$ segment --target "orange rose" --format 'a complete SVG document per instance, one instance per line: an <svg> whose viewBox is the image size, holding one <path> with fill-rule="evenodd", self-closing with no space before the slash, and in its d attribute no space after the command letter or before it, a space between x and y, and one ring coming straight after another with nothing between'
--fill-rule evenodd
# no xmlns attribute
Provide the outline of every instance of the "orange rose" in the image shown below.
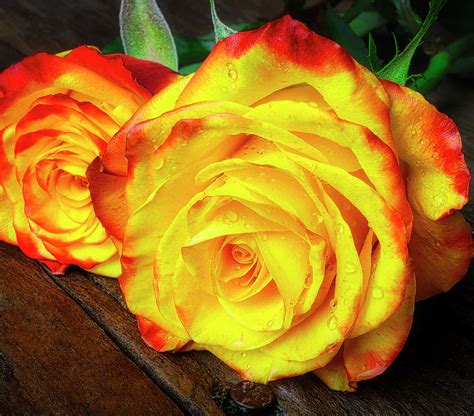
<svg viewBox="0 0 474 416"><path fill-rule="evenodd" d="M207 349L248 379L263 382L313 371L333 389L353 390L357 381L372 378L385 370L401 350L411 326L415 294L414 263L420 299L450 288L465 272L471 257L471 230L457 210L466 203L470 177L462 155L460 138L454 123L413 91L377 78L337 44L315 34L287 16L254 31L238 33L220 42L195 74L181 78L146 103L110 143L102 161L96 160L88 171L98 214L121 248L123 273L119 281L131 312L136 314L143 339L157 351ZM123 216L115 215L122 206Z"/></svg>
<svg viewBox="0 0 474 416"><path fill-rule="evenodd" d="M85 175L89 163L103 152L109 140L140 106L164 85L173 79L176 74L160 65L121 55L103 56L93 48L81 47L60 56L40 54L28 58L0 73L0 196L0 239L17 245L29 256L39 260L58 273L63 272L70 263L105 275L116 276L121 272L115 247L95 215Z"/></svg>

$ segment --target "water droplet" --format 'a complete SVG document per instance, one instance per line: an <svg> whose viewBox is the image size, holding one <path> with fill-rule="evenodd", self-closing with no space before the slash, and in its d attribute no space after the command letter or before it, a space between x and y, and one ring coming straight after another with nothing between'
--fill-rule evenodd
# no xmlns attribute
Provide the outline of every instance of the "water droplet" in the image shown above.
<svg viewBox="0 0 474 416"><path fill-rule="evenodd" d="M268 237L266 233L262 233L261 235L261 239L264 241L266 241Z"/></svg>
<svg viewBox="0 0 474 416"><path fill-rule="evenodd" d="M248 223L244 223L244 227L246 228L250 228L250 224Z"/></svg>
<svg viewBox="0 0 474 416"><path fill-rule="evenodd" d="M234 270L238 271L239 269L240 271L241 267L240 265L236 265L235 267L234 265Z"/></svg>
<svg viewBox="0 0 474 416"><path fill-rule="evenodd" d="M233 222L236 222L238 219L238 214L233 211L229 211L226 213L226 217L229 221Z"/></svg>
<svg viewBox="0 0 474 416"><path fill-rule="evenodd" d="M336 232L341 235L341 233L342 235L344 231L344 227L343 224L339 223L337 224L336 225Z"/></svg>
<svg viewBox="0 0 474 416"><path fill-rule="evenodd" d="M439 248L441 246L441 242L439 240L435 239L434 243L437 248Z"/></svg>
<svg viewBox="0 0 474 416"><path fill-rule="evenodd" d="M309 102L308 104L313 107L318 107L317 103L315 102Z"/></svg>
<svg viewBox="0 0 474 416"><path fill-rule="evenodd" d="M242 352L241 355L244 359L247 355L247 353L246 352Z"/></svg>
<svg viewBox="0 0 474 416"><path fill-rule="evenodd" d="M434 197L434 203L436 207L440 207L441 206L446 202L446 198L445 195L441 194L439 194Z"/></svg>
<svg viewBox="0 0 474 416"><path fill-rule="evenodd" d="M226 65L228 70L227 74L230 79L236 81L238 77L238 73L236 69L233 64L229 63Z"/></svg>
<svg viewBox="0 0 474 416"><path fill-rule="evenodd" d="M425 140L420 140L420 145L422 145L423 146L425 142L423 141Z"/></svg>
<svg viewBox="0 0 474 416"><path fill-rule="evenodd" d="M335 330L337 327L337 318L334 316L332 316L328 319L327 324L328 328L331 330Z"/></svg>
<svg viewBox="0 0 474 416"><path fill-rule="evenodd" d="M232 89L236 89L237 87L236 83L234 82L232 82L229 84ZM244 154L246 154L245 152Z"/></svg>
<svg viewBox="0 0 474 416"><path fill-rule="evenodd" d="M273 325L274 321L273 319L269 319L271 320L267 321L267 326L270 327Z"/></svg>
<svg viewBox="0 0 474 416"><path fill-rule="evenodd" d="M351 262L346 262L344 268L344 270L348 273L352 273L356 272L357 268L355 264Z"/></svg>
<svg viewBox="0 0 474 416"><path fill-rule="evenodd" d="M383 288L379 287L375 287L373 290L373 297L376 299L382 299L384 296L384 292Z"/></svg>
<svg viewBox="0 0 474 416"><path fill-rule="evenodd" d="M162 156L158 156L155 160L155 170L159 170L163 167L164 163L164 158Z"/></svg>
<svg viewBox="0 0 474 416"><path fill-rule="evenodd" d="M338 302L336 298L333 298L330 303L331 308L335 308L336 307Z"/></svg>
<svg viewBox="0 0 474 416"><path fill-rule="evenodd" d="M309 288L311 284L312 280L312 274L310 273L309 272L306 276L305 280L304 285L305 288Z"/></svg>

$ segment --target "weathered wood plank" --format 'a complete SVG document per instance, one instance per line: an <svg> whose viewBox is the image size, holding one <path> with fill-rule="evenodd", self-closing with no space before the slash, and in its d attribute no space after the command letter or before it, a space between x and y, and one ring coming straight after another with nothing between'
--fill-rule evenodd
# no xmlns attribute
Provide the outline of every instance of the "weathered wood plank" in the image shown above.
<svg viewBox="0 0 474 416"><path fill-rule="evenodd" d="M132 361L127 358L107 336L86 314L77 304L52 282L40 266L19 253L19 249L0 243L0 254L0 414L95 414L99 415L114 414L163 414L178 415L183 413Z"/></svg>
<svg viewBox="0 0 474 416"><path fill-rule="evenodd" d="M217 414L221 413L212 399L212 377L203 369L195 358L195 354L161 354L146 346L141 339L133 316L127 311L116 280L91 275L87 276L78 271L72 271L63 276L51 276L54 281L69 294L133 361L137 363L149 377L159 385L162 389L191 414Z"/></svg>

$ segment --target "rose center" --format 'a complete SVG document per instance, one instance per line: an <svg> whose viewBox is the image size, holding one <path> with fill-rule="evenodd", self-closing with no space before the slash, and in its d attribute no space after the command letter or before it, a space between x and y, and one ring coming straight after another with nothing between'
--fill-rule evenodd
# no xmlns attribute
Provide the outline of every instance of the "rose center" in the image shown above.
<svg viewBox="0 0 474 416"><path fill-rule="evenodd" d="M255 258L255 254L253 250L248 246L244 244L241 244L237 245L232 245L231 252L234 261L240 264L249 264L253 262Z"/></svg>

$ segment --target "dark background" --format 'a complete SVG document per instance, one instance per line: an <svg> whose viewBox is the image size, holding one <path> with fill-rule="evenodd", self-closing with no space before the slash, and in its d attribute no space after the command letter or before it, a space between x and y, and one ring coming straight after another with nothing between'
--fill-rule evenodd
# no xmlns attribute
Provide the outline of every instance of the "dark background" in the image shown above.
<svg viewBox="0 0 474 416"><path fill-rule="evenodd" d="M11 246L0 243L0 414L139 414L220 413L212 398L216 389L239 380L236 375L208 353L157 354L141 342L133 318L126 310L115 281L89 275L76 269L63 277L51 276ZM474 409L474 308L474 287L471 270L466 278L448 293L417 304L413 329L405 348L396 361L383 375L372 381L361 383L359 391L354 394L331 392L312 374L269 384L278 398L280 412L288 414L472 414ZM80 44L103 45L118 36L119 0L1 0L0 5L0 70L25 56L42 51L55 52L70 49ZM474 161L474 87L465 80L448 78L428 97L457 122L463 136L466 158L472 168ZM173 31L184 35L203 35L212 30L207 0L160 0L159 4ZM218 4L219 16L226 23L272 19L283 13L283 1L220 0ZM474 220L473 209L471 204L464 211L469 220Z"/></svg>

